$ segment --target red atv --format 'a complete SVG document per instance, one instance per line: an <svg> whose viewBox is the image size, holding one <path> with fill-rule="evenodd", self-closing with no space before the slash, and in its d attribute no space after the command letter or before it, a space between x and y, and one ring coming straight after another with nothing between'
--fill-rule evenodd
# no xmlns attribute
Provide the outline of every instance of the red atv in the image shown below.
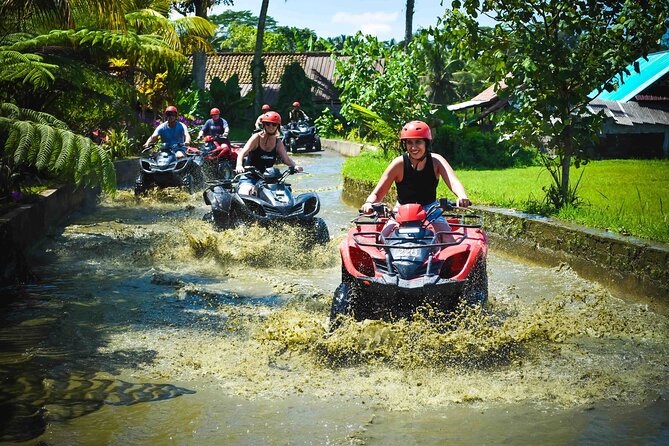
<svg viewBox="0 0 669 446"><path fill-rule="evenodd" d="M461 300L472 303L483 303L487 300L488 288L486 267L487 237L481 229L482 216L471 213L454 213L454 203L442 198L439 204L426 211L418 204L402 204L396 212L391 212L385 204L374 204L372 215L361 215L354 219L355 227L349 230L347 237L339 244L342 263L342 282L335 291L330 313L331 329L337 328L339 315L351 315L357 320L410 318L418 308L428 306L445 313L454 309ZM439 231L432 222L442 216L449 223L451 231Z"/></svg>
<svg viewBox="0 0 669 446"><path fill-rule="evenodd" d="M241 149L238 145L231 144L229 140L221 136L214 136L207 135L198 152L202 157L204 174L207 180L229 180L233 178L236 172L234 172L237 156Z"/></svg>

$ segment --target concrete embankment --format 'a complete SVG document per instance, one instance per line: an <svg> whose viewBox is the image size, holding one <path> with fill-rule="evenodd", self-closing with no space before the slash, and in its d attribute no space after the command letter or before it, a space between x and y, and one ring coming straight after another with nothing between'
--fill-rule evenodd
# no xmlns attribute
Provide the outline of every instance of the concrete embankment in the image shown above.
<svg viewBox="0 0 669 446"><path fill-rule="evenodd" d="M669 246L618 235L548 218L507 209L482 206L474 206L475 211L484 215L484 228L489 236L491 249L499 250L519 258L551 266L566 263L583 277L596 281L610 289L657 301L666 304L669 298ZM362 202L374 187L373 183L344 178L344 197L355 202ZM337 141L336 145L330 144L330 140L324 140L324 146L334 150L347 146L345 141ZM393 202L396 196L393 186L385 201ZM353 144L346 151L359 153L358 144Z"/></svg>
<svg viewBox="0 0 669 446"><path fill-rule="evenodd" d="M27 280L29 276L29 270L26 258L28 251L40 242L49 232L53 228L60 223L75 210L95 202L96 194L94 190L85 188L76 188L70 185L66 185L58 188L45 190L38 195L33 202L19 205L4 212L0 217L0 266L1 270L0 283L15 283Z"/></svg>

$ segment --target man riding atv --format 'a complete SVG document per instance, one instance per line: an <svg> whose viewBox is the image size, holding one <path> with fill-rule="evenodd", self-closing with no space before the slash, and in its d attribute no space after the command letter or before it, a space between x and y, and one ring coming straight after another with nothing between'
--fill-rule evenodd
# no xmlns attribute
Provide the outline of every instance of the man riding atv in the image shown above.
<svg viewBox="0 0 669 446"><path fill-rule="evenodd" d="M165 110L166 121L156 127L153 133L147 140L143 146L146 148L157 141L159 136L162 144L171 147L175 147L175 153L178 158L185 156L185 146L190 143L190 137L186 125L177 121L178 112L176 106L168 106Z"/></svg>

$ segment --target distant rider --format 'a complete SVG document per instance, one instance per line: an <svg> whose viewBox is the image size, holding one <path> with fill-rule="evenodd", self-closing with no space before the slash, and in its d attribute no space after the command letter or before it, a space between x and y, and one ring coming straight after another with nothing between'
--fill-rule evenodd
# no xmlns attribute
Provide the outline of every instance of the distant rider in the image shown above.
<svg viewBox="0 0 669 446"><path fill-rule="evenodd" d="M293 107L289 113L289 119L292 126L295 126L297 122L301 120L308 121L309 117L306 114L300 107L301 107L300 103L296 101L297 102L292 103Z"/></svg>
<svg viewBox="0 0 669 446"><path fill-rule="evenodd" d="M293 167L299 172L303 171L302 167L296 164L288 155L280 138L278 129L281 123L281 116L276 112L270 111L261 116L261 122L264 129L260 132L252 135L243 148L237 158L236 167L236 173L242 173L246 171L242 165L244 158L248 155L245 165L252 166L261 171L274 166L278 155L285 164ZM257 183L257 179L246 176L240 179L238 193L250 195L252 193L254 185Z"/></svg>
<svg viewBox="0 0 669 446"><path fill-rule="evenodd" d="M220 136L227 141L229 130L228 122L224 119L220 117L220 110L217 108L212 108L210 111L211 118L207 120L201 129L198 135L197 139L200 139L204 136L210 136L215 137Z"/></svg>
<svg viewBox="0 0 669 446"><path fill-rule="evenodd" d="M256 131L262 131L263 127L262 126L262 120L261 122L263 115L269 111L270 111L270 107L267 103L262 106L262 112L257 118L254 126Z"/></svg>
<svg viewBox="0 0 669 446"><path fill-rule="evenodd" d="M165 110L166 121L157 126L153 134L147 140L144 145L145 148L157 141L158 137L160 137L161 142L171 149L175 151L176 157L184 157L186 149L185 145L190 144L190 137L186 125L177 121L177 108L174 106L168 106ZM177 144L179 146L174 148Z"/></svg>

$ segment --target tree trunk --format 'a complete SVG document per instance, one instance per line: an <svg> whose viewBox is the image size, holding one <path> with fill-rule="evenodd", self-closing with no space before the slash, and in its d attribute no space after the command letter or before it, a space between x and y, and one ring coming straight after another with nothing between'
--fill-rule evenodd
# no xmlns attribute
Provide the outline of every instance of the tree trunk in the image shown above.
<svg viewBox="0 0 669 446"><path fill-rule="evenodd" d="M563 151L565 152L561 162L561 182L560 186L561 204L561 208L570 202L569 197L570 166L572 156L574 152L574 142L572 136L572 128L568 125L565 130L565 138Z"/></svg>
<svg viewBox="0 0 669 446"><path fill-rule="evenodd" d="M404 43L405 47L405 52L409 52L409 44L412 38L413 33L412 30L412 25L414 10L414 6L415 0L407 0L406 3L405 29Z"/></svg>
<svg viewBox="0 0 669 446"><path fill-rule="evenodd" d="M192 71L194 84L197 89L204 90L205 88L205 81L206 67L207 53L200 51L196 51L193 55L193 64ZM202 18L207 19L208 15L209 0L196 0L194 3L195 11L195 15Z"/></svg>
<svg viewBox="0 0 669 446"><path fill-rule="evenodd" d="M257 33L253 59L251 68L252 74L252 87L255 94L253 112L254 110L254 116L260 115L261 106L263 99L262 76L263 67L262 54L263 38L266 18L269 0L263 0L259 17Z"/></svg>

